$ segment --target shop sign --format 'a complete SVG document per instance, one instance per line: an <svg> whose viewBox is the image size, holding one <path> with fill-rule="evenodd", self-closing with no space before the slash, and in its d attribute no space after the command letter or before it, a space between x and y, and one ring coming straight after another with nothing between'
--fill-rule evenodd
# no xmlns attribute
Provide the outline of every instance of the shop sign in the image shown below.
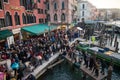
<svg viewBox="0 0 120 80"><path fill-rule="evenodd" d="M19 29L14 29L12 30L13 34L21 33L20 32L21 28L17 28Z"/></svg>
<svg viewBox="0 0 120 80"><path fill-rule="evenodd" d="M10 9L13 10L19 10L17 11L21 10L21 8L13 6L10 6Z"/></svg>

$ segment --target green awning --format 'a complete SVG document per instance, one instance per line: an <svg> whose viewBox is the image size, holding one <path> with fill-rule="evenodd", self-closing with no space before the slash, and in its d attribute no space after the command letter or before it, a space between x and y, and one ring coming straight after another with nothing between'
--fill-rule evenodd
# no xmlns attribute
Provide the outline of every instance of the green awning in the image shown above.
<svg viewBox="0 0 120 80"><path fill-rule="evenodd" d="M26 26L21 29L23 31L25 31L31 34L32 35L39 35L47 31L49 31L49 29L52 30L56 29L58 27L54 25L51 25L49 28L48 24L38 24L36 25Z"/></svg>
<svg viewBox="0 0 120 80"><path fill-rule="evenodd" d="M6 39L8 37L13 35L13 33L9 30L4 30L0 31L0 40Z"/></svg>

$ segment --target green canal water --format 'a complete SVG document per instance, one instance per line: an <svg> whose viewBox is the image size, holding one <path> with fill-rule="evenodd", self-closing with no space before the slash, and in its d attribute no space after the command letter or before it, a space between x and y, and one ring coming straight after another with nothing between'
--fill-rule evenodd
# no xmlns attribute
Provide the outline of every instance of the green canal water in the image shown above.
<svg viewBox="0 0 120 80"><path fill-rule="evenodd" d="M60 64L56 66L50 70L49 70L46 72L40 77L39 78L38 80L83 80L82 77L82 73L78 70L74 68L68 63L65 61ZM118 68L114 69L112 76L112 80L120 80L120 69L116 69ZM91 80L89 77L85 80Z"/></svg>
<svg viewBox="0 0 120 80"><path fill-rule="evenodd" d="M82 76L81 72L74 68L68 63L66 62L62 62L62 63L54 67L53 69L49 70L44 74L43 73L43 77L42 75L38 80L81 80Z"/></svg>

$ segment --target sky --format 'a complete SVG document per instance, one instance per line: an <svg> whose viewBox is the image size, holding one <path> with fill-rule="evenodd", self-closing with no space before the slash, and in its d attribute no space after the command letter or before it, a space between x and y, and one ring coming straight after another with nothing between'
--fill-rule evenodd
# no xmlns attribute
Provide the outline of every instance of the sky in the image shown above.
<svg viewBox="0 0 120 80"><path fill-rule="evenodd" d="M87 0L90 2L95 6L98 8L120 8L120 0Z"/></svg>

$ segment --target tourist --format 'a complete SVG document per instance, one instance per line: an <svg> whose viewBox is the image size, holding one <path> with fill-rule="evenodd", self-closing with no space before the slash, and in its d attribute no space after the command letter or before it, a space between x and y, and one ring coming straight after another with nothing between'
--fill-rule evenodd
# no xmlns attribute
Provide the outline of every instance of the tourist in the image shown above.
<svg viewBox="0 0 120 80"><path fill-rule="evenodd" d="M94 63L93 56L90 56L89 67L91 71L94 65Z"/></svg>
<svg viewBox="0 0 120 80"><path fill-rule="evenodd" d="M98 60L97 59L95 66L95 76L98 77L99 76L99 72L100 64Z"/></svg>
<svg viewBox="0 0 120 80"><path fill-rule="evenodd" d="M106 63L105 65L105 59L101 59L101 72L104 76L105 72Z"/></svg>

